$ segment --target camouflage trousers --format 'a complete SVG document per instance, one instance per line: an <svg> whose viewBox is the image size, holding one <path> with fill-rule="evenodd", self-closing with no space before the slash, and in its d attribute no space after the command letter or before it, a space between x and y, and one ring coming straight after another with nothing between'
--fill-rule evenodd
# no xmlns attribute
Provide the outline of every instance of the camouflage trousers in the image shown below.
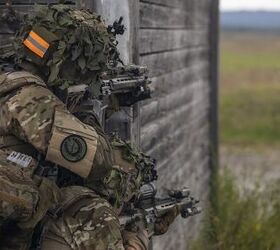
<svg viewBox="0 0 280 250"><path fill-rule="evenodd" d="M62 215L57 219L50 219L48 223L48 232L46 235L43 246L43 250L59 249L62 250L124 250L118 218L110 204L104 199L96 195L87 196L82 193L87 192L94 193L90 190L82 187L70 187L63 190L62 191L66 200L77 200L70 205L66 202L66 206ZM83 197L78 200L69 198L70 196Z"/></svg>

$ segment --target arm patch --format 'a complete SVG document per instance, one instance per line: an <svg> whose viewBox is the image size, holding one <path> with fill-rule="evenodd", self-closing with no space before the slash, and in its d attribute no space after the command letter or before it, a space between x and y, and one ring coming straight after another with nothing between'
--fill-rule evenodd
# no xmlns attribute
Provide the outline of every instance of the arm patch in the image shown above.
<svg viewBox="0 0 280 250"><path fill-rule="evenodd" d="M93 161L96 153L98 138L99 138L94 128L84 124L67 111L56 110L55 115L54 122L52 130L52 134L48 148L47 153L46 159L59 165L71 171L84 178L88 177L89 174L93 166Z"/></svg>

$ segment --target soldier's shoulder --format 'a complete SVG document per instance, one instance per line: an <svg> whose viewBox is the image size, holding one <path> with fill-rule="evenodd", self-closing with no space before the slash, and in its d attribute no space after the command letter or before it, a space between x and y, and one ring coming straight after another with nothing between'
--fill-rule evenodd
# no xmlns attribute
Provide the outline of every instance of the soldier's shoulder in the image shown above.
<svg viewBox="0 0 280 250"><path fill-rule="evenodd" d="M43 80L39 77L29 72L25 71L11 71L13 72L9 72L1 74L0 75L0 96L3 96L15 90L25 86L28 85L32 84L40 86L46 86Z"/></svg>
<svg viewBox="0 0 280 250"><path fill-rule="evenodd" d="M61 188L61 193L62 191L63 195L60 202L62 210L66 210L70 208L73 210L73 207L77 207L77 210L86 211L96 210L96 208L102 208L106 207L111 208L111 206L108 201L89 188L80 186L71 186L67 187Z"/></svg>

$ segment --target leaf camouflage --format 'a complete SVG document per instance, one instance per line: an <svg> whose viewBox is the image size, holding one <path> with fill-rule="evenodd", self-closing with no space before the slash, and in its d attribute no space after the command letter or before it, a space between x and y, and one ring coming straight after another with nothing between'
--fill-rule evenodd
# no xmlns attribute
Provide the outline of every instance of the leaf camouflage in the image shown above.
<svg viewBox="0 0 280 250"><path fill-rule="evenodd" d="M46 78L46 81L49 86L55 86L62 89L67 88L71 85L79 84L83 83L88 85L97 84L100 75L106 68L108 62L118 57L119 54L116 47L117 43L115 36L111 33L107 31L107 27L101 17L96 14L86 10L77 10L61 4L59 5L48 5L50 6L35 5L35 15L31 17L25 16L24 23L16 37L14 45L15 53L14 52L15 64L21 65L23 61L30 61L41 69ZM23 40L26 38L31 30L35 31L39 35L51 45L44 57L40 58L22 45Z"/></svg>

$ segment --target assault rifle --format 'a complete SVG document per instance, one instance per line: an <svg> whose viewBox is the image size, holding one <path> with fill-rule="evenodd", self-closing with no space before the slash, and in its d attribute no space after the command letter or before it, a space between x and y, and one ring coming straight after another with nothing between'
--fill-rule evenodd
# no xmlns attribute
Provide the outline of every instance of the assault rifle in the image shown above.
<svg viewBox="0 0 280 250"><path fill-rule="evenodd" d="M144 223L144 225L148 231L149 236L153 236L155 232L155 224L158 218L165 214L176 206L178 207L182 218L187 218L198 214L201 212L201 208L195 206L200 202L190 195L190 191L187 187L180 190L168 190L168 196L161 198L156 197L157 191L156 187L153 183L149 183L142 186L139 197L138 196L133 204L128 204L124 209L121 216L119 217L121 225L124 228L139 222Z"/></svg>
<svg viewBox="0 0 280 250"><path fill-rule="evenodd" d="M147 67L135 65L115 66L114 63L110 63L106 71L100 76L100 84L97 84L98 88L96 90L94 85L92 90L86 85L81 85L69 87L66 94L67 98L66 103L76 106L76 104L80 99L76 97L80 95L83 100L83 110L93 110L102 125L104 124L105 118L105 112L108 107L116 111L117 111L119 107L129 107L140 101L151 98L151 91L149 86L151 82L148 76L148 72ZM89 98L84 98L85 96L89 96Z"/></svg>
<svg viewBox="0 0 280 250"><path fill-rule="evenodd" d="M130 106L140 101L147 99L151 97L151 92L149 86L151 82L148 76L148 71L147 67L143 66L133 65L128 65L126 66L109 66L108 70L102 74L101 79L101 94L103 97L108 96L112 94L117 97L119 106Z"/></svg>

